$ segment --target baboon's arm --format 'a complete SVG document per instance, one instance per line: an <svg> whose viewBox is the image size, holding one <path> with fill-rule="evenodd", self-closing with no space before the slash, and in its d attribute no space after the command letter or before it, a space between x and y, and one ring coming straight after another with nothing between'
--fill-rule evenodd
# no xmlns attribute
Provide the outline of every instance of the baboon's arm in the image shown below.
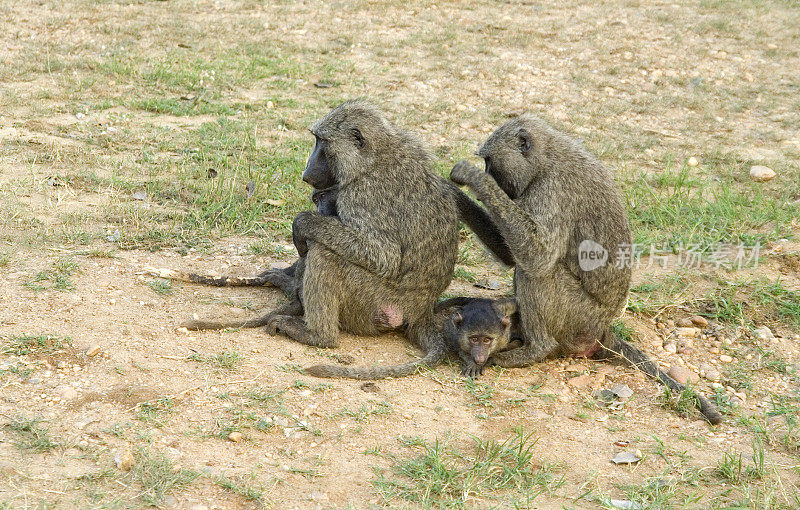
<svg viewBox="0 0 800 510"><path fill-rule="evenodd" d="M456 201L460 220L467 224L470 229L475 233L483 244L504 264L511 267L514 267L514 259L507 243L486 210L474 202L459 189L451 184Z"/></svg>
<svg viewBox="0 0 800 510"><path fill-rule="evenodd" d="M366 231L356 230L344 224L338 219L334 217L326 217L313 212L304 211L299 214L295 220L293 227L293 234L301 236L305 239L320 243L352 264L357 265L384 278L396 280L402 276L401 269L402 251L399 243L374 230Z"/></svg>
<svg viewBox="0 0 800 510"><path fill-rule="evenodd" d="M468 162L462 161L456 165L451 173L451 179L458 184L464 184L470 187L478 199L483 202L509 248L518 266L522 264L528 270L540 272L554 265L567 247L568 233L562 220L560 223L558 217L559 206L555 203L537 208L547 212L550 218L537 218L518 206L497 184L493 178Z"/></svg>

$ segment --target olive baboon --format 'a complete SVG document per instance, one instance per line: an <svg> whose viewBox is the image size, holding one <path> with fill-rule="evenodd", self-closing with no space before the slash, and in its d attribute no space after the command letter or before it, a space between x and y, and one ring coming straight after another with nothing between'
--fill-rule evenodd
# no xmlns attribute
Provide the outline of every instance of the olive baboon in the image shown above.
<svg viewBox="0 0 800 510"><path fill-rule="evenodd" d="M483 374L485 369L493 364L492 354L505 350L519 343L518 332L519 321L516 304L513 298L503 298L497 299L458 297L439 302L435 307L437 311L451 307L456 307L444 322L443 335L450 350L459 356L462 362L462 374L471 377L477 377Z"/></svg>
<svg viewBox="0 0 800 510"><path fill-rule="evenodd" d="M304 252L299 259L286 269L269 269L254 277L231 277L225 276L216 278L192 273L188 275L190 280L196 283L218 286L260 286L268 284L279 288L285 292L289 301L277 309L263 316L243 321L229 321L223 322L199 319L187 321L183 326L191 330L212 330L230 328L245 328L258 327L267 324L274 314L298 316L303 314L301 289L305 263ZM338 192L335 186L322 190L315 190L312 195L312 200L318 213L324 216L337 217L336 201ZM389 319L383 319L383 315L379 314L375 320L380 324L389 323ZM307 250L305 245L299 247L296 242L298 252Z"/></svg>
<svg viewBox="0 0 800 510"><path fill-rule="evenodd" d="M477 154L485 160L485 174L465 160L456 164L451 173L451 180L460 185L467 185L484 205L510 250L515 264L514 285L524 343L521 347L493 354L494 363L504 367L517 367L532 364L553 355L592 354L602 357L617 356L674 390L681 391L685 388L667 375L641 351L613 334L610 324L624 309L631 278L631 261L625 258L631 247L631 234L619 192L613 180L600 162L576 140L555 130L536 117L523 115L503 125L490 135ZM719 423L722 418L715 406L702 396L698 396L700 411L710 423Z"/></svg>
<svg viewBox="0 0 800 510"><path fill-rule="evenodd" d="M403 376L414 372L422 365L433 366L444 356L444 341L433 320L433 304L450 282L456 259L458 239L457 207L452 185L432 173L430 155L416 136L391 124L374 106L362 101L352 101L340 105L311 127L316 142L302 179L315 188L338 187L338 220L309 212L302 213L294 220L293 233L300 247L309 240L302 289L305 318L283 315L274 316L268 327L304 344L325 347L336 347L339 328L352 334L373 335L379 332L374 319L380 308L389 305L401 310L406 335L422 349L426 356L417 361L393 367L357 368L321 365L310 367L306 372L316 376L367 379Z"/></svg>

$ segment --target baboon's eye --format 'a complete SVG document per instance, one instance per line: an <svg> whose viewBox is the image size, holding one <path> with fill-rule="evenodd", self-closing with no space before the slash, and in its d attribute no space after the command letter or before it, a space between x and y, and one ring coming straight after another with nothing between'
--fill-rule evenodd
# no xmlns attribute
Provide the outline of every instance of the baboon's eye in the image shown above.
<svg viewBox="0 0 800 510"><path fill-rule="evenodd" d="M532 147L532 139L529 132L524 128L519 130L518 135L518 148L523 155L527 155L530 151Z"/></svg>
<svg viewBox="0 0 800 510"><path fill-rule="evenodd" d="M352 129L351 130L351 134L356 144L359 148L363 148L365 145L365 141L363 136L361 132L358 128L354 128Z"/></svg>

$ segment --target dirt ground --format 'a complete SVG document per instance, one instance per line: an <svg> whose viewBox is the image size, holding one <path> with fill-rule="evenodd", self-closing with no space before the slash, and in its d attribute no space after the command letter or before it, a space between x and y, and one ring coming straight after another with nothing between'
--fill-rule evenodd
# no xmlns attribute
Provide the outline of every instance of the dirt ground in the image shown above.
<svg viewBox="0 0 800 510"><path fill-rule="evenodd" d="M239 2L215 1L0 2L0 499L0 508L178 508L800 508L800 379L800 246L797 241L800 200L800 31L798 2L452 2ZM311 145L308 125L344 99L364 96L381 105L392 119L424 136L444 173L506 119L529 110L580 137L609 166L625 191L637 242L656 245L681 239L762 242L759 266L729 272L708 262L690 271L650 264L652 252L636 270L630 305L621 322L633 341L667 368L677 365L699 375L696 389L715 400L726 415L723 424L711 426L666 397L659 386L631 368L584 359L557 359L524 369L492 370L474 382L461 377L455 362L405 378L371 383L306 377L301 368L324 361L388 365L421 355L398 334L366 338L343 336L336 350L311 349L261 331L188 332L179 325L193 316L246 318L280 303L278 289L218 288L161 280L146 272L149 267L244 276L293 261L289 227L296 211L309 207L308 191L298 178ZM511 272L489 260L466 234L459 268L448 294L498 296L511 293ZM633 396L604 404L593 392L627 384ZM767 165L779 174L770 183L753 184L747 173L754 164ZM679 203L642 192L660 184ZM633 465L610 462L621 451L640 457ZM499 445L504 454L487 462L487 445ZM705 321L681 324L699 313Z"/></svg>

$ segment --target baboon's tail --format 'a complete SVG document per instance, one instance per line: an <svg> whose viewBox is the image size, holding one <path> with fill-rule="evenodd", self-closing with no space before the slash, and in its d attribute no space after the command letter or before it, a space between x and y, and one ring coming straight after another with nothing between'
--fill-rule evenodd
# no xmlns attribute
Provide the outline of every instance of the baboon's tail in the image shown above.
<svg viewBox="0 0 800 510"><path fill-rule="evenodd" d="M417 338L418 344L426 350L425 356L417 361L389 367L347 367L335 365L315 365L305 369L305 373L316 377L329 378L344 378L364 380L373 380L389 378L399 378L414 374L422 367L433 367L440 363L445 354L444 338L434 329L429 329ZM417 336L410 332L408 336Z"/></svg>
<svg viewBox="0 0 800 510"><path fill-rule="evenodd" d="M644 352L608 331L602 343L602 355L617 358L640 370L652 378L663 384L673 391L678 392L683 392L687 388L675 380L657 366ZM701 395L695 394L699 410L706 420L712 424L719 424L723 418L714 404Z"/></svg>

